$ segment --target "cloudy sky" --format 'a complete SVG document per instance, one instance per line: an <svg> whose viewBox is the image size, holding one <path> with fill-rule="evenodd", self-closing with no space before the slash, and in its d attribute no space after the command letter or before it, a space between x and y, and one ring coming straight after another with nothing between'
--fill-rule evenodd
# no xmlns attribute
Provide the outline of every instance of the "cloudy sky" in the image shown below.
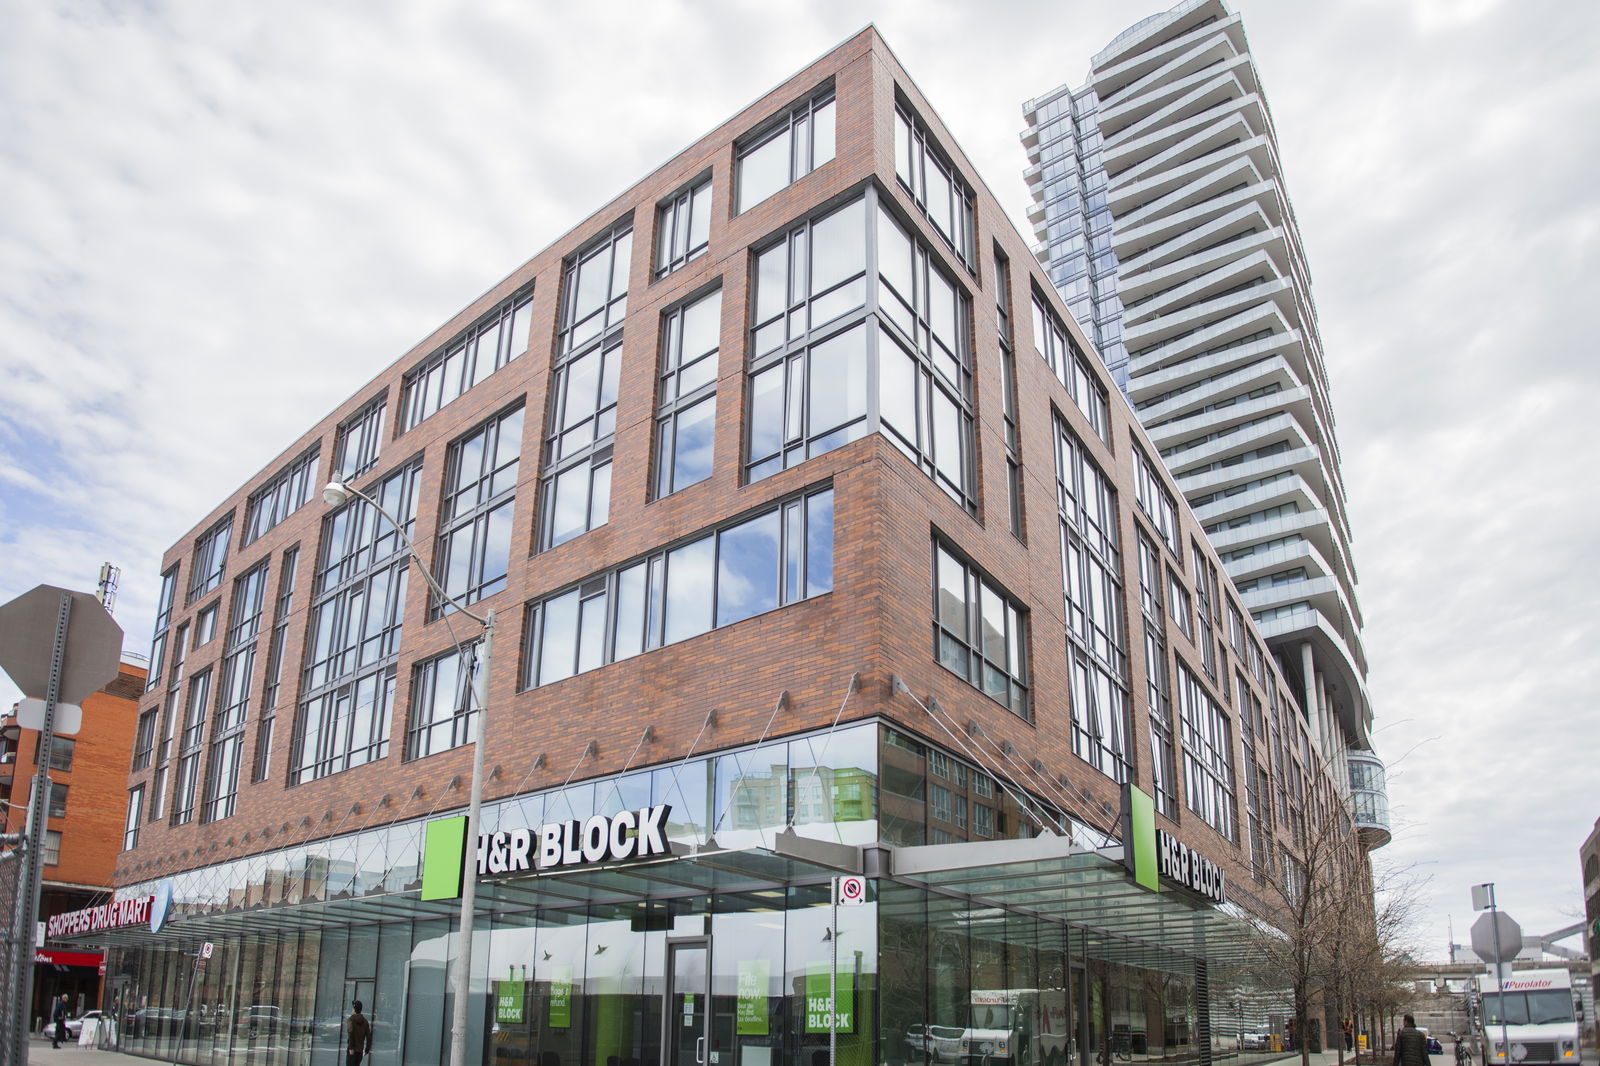
<svg viewBox="0 0 1600 1066"><path fill-rule="evenodd" d="M0 0L0 601L42 582L89 588L105 559L125 568L117 613L133 649L146 649L161 552L311 424L454 312L653 167L872 19L1015 218L1023 219L1021 102L1085 75L1089 57L1128 24L1162 6L1100 0L983 4L946 0L588 3L273 3ZM1582 914L1577 849L1599 813L1595 445L1600 379L1588 317L1599 300L1600 5L1546 0L1238 0L1278 127L1287 179L1310 258L1349 489L1381 752L1389 761L1396 841L1378 856L1428 877L1418 938L1427 957L1443 957L1448 919L1465 942L1471 884L1496 880L1502 905L1530 931L1550 931Z"/></svg>

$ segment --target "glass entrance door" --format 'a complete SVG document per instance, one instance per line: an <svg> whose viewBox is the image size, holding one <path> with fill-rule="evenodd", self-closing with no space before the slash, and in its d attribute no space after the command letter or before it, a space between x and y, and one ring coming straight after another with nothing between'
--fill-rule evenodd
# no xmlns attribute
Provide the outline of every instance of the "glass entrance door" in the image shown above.
<svg viewBox="0 0 1600 1066"><path fill-rule="evenodd" d="M663 1066L708 1066L710 1004L709 989L709 943L704 940L670 942L666 1007Z"/></svg>

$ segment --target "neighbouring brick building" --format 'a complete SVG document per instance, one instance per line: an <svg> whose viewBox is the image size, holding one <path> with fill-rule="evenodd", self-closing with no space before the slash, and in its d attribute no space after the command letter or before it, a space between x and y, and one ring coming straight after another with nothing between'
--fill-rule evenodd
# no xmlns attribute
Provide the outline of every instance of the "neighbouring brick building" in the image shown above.
<svg viewBox="0 0 1600 1066"><path fill-rule="evenodd" d="M51 787L43 853L43 871L38 919L42 924L52 915L74 911L108 898L124 840L124 796L139 704L145 690L146 666L139 660L123 658L117 678L82 702L84 727L76 736L54 736L49 764ZM49 939L36 948L31 1018L46 1016L45 1003L64 993L69 995L75 1014L99 1003L101 953L93 947ZM26 834L28 810L38 766L40 732L19 726L14 708L0 719L0 833Z"/></svg>
<svg viewBox="0 0 1600 1066"><path fill-rule="evenodd" d="M837 1031L840 1060L897 1063L967 1055L1059 1066L1097 1054L1210 1061L1217 1041L1234 1054L1250 998L1212 986L1209 968L1248 956L1238 911L1270 913L1274 887L1297 880L1295 842L1336 793L1312 757L1304 715L1143 433L1023 240L876 30L866 29L756 101L513 272L311 428L165 553L161 610L128 791L137 838L117 867L123 898L152 899L166 926L114 929L126 1051L200 1063L220 1053L333 1064L351 1000L369 1005L379 1064L440 1061L448 1036L454 903L436 897L430 822L463 809L480 712L467 701L477 624L431 597L394 527L364 498L330 507L317 487L345 483L396 516L451 598L498 623L487 687L486 795L469 1027L469 1062L815 1064ZM1123 807L1143 857L1182 857L1165 880L1124 871ZM829 919L833 877L864 875L867 900ZM216 954L197 977L188 953L207 941Z"/></svg>

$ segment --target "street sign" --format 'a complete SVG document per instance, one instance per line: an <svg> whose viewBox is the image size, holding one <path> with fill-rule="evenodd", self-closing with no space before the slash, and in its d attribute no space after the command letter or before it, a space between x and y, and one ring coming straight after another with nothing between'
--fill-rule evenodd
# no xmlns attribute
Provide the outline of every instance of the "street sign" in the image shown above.
<svg viewBox="0 0 1600 1066"><path fill-rule="evenodd" d="M76 705L117 677L122 643L122 631L93 594L40 585L0 607L0 663L25 696L40 699L47 697L62 595L71 597L72 603L57 701Z"/></svg>
<svg viewBox="0 0 1600 1066"><path fill-rule="evenodd" d="M866 882L864 877L852 875L837 877L837 898L839 905L846 905L851 906L864 904L866 900Z"/></svg>
<svg viewBox="0 0 1600 1066"><path fill-rule="evenodd" d="M212 942L203 942L200 952L200 958L208 960L213 957L214 950L214 946Z"/></svg>
<svg viewBox="0 0 1600 1066"><path fill-rule="evenodd" d="M1523 943L1520 925L1502 911L1489 911L1480 915L1473 925L1471 931L1472 948L1479 958L1488 963L1504 963L1513 960L1522 949Z"/></svg>
<svg viewBox="0 0 1600 1066"><path fill-rule="evenodd" d="M82 708L75 704L57 702L52 728L53 735L73 736L80 731L82 722ZM46 703L45 699L26 698L18 702L16 714L20 728L42 731L44 726Z"/></svg>

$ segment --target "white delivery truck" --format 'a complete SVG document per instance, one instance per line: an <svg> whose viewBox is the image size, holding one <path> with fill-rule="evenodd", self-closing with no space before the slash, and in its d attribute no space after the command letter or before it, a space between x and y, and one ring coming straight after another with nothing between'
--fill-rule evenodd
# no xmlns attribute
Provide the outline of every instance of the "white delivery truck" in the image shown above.
<svg viewBox="0 0 1600 1066"><path fill-rule="evenodd" d="M1481 996L1480 1017L1487 1054L1485 1066L1545 1066L1550 1063L1576 1066L1580 1061L1580 1029L1570 975L1564 968L1513 971L1506 976L1502 993L1492 972L1478 979Z"/></svg>
<svg viewBox="0 0 1600 1066"><path fill-rule="evenodd" d="M1061 989L973 989L971 995L971 1007L968 1027L964 1030L961 1042L961 1055L964 1062L973 1066L1067 1066L1072 1048L1066 990Z"/></svg>

